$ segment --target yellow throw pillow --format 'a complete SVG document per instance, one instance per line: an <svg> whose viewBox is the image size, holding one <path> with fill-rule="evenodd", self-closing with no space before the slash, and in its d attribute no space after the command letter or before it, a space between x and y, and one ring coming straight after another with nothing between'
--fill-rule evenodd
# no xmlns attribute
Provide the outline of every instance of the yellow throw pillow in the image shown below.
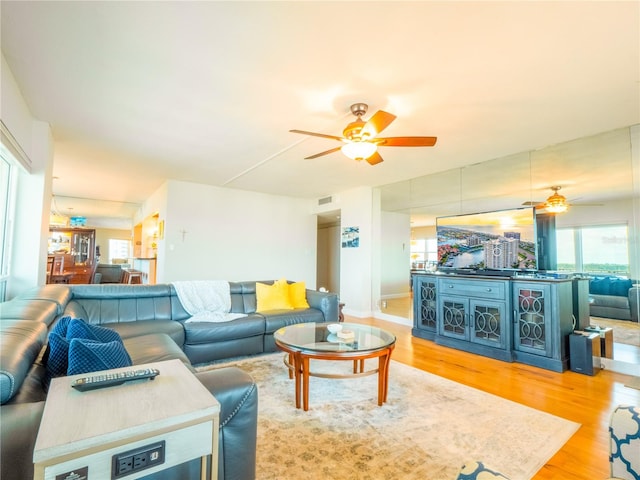
<svg viewBox="0 0 640 480"><path fill-rule="evenodd" d="M273 285L269 285L258 282L256 282L256 288L257 312L281 309L294 309L290 301L288 284L284 279L276 281Z"/></svg>
<svg viewBox="0 0 640 480"><path fill-rule="evenodd" d="M289 291L290 301L293 308L309 308L309 305L306 299L306 287L305 282L298 282L289 284Z"/></svg>

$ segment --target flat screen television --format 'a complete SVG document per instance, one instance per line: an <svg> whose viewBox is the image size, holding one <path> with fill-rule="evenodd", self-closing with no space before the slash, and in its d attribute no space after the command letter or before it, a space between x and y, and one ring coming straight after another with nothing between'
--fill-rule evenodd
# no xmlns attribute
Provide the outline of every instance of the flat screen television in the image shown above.
<svg viewBox="0 0 640 480"><path fill-rule="evenodd" d="M524 207L515 209L442 217L437 217L436 222L438 253L438 269L456 271L535 271L537 267L537 251L535 211L533 207Z"/></svg>

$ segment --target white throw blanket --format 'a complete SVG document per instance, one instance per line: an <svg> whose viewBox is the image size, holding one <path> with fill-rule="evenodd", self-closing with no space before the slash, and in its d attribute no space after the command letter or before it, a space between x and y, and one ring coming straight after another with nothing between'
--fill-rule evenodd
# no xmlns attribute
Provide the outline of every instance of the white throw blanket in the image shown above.
<svg viewBox="0 0 640 480"><path fill-rule="evenodd" d="M230 287L228 282L224 281L212 280L214 281L181 281L173 282L177 295L185 310L193 316L185 322L224 322L247 316L245 314L239 313L230 313L231 308Z"/></svg>

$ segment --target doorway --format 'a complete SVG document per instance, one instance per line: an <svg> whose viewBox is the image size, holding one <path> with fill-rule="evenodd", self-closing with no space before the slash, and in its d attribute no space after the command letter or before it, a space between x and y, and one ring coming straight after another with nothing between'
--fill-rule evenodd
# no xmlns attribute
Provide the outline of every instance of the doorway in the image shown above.
<svg viewBox="0 0 640 480"><path fill-rule="evenodd" d="M323 288L331 292L340 293L340 253L341 249L340 242L340 210L317 214L317 254L316 285L318 289Z"/></svg>

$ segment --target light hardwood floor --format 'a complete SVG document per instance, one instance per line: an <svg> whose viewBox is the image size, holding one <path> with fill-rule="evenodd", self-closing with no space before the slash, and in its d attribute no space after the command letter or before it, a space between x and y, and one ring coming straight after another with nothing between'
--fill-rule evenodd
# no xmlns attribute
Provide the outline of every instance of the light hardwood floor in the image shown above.
<svg viewBox="0 0 640 480"><path fill-rule="evenodd" d="M640 404L640 390L624 386L632 377L611 371L603 370L592 376L571 372L557 373L517 363L504 362L437 345L433 342L413 337L410 328L396 323L370 318L362 319L346 316L345 322L372 324L396 334L397 342L392 359L469 386L581 424L577 432L536 475L533 480L604 480L609 477L608 451L608 425L611 412L619 404Z"/></svg>

